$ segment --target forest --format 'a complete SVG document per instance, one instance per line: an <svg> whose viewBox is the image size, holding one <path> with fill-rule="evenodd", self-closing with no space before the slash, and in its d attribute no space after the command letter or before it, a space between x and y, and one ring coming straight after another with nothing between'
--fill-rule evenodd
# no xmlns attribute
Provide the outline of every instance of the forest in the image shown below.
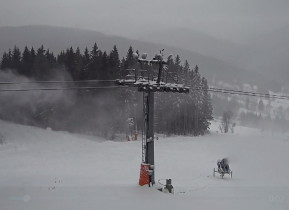
<svg viewBox="0 0 289 210"><path fill-rule="evenodd" d="M136 88L122 88L115 86L114 80L127 77L127 69L139 68L138 64L133 55L134 49L130 46L125 57L120 58L116 45L110 52L102 51L95 43L90 50L86 47L83 52L79 49L68 48L55 55L43 46L37 49L25 47L23 53L17 46L2 55L0 70L1 88L0 92L1 98L0 118L12 122L39 127L85 134L102 136L108 139L117 139L119 135L124 134L128 135L136 132L140 133L143 125L143 119L142 92L138 92ZM208 86L206 78L202 77L198 66L191 67L186 59L183 64L179 55L168 59L166 70L173 75L175 81L190 87L190 92L181 94L161 92L155 94L155 131L160 134L171 135L203 135L207 133L212 118L212 109L211 97L207 90ZM3 91L17 87L22 91Z"/></svg>

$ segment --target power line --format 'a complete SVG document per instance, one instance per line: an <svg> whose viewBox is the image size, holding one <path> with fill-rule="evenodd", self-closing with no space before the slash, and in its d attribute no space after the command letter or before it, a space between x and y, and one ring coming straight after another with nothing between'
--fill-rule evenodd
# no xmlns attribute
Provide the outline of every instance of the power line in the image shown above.
<svg viewBox="0 0 289 210"><path fill-rule="evenodd" d="M289 96L283 95L269 94L246 91L237 90L220 88L210 87L207 89L205 89L201 87L191 87L192 90L196 90L200 91L200 90L218 93L222 93L235 95L250 96L254 97L271 98L278 99L289 100ZM99 86L93 87L89 86L87 87L74 87L52 88L37 88L15 89L0 89L0 92L11 92L38 91L49 91L68 90L95 89L105 89L126 88L132 88L128 86ZM70 81L64 80L66 81L41 81L19 82L0 82L0 85L4 85L29 84L45 84L74 83L78 83L99 82L115 82L115 80L84 80Z"/></svg>
<svg viewBox="0 0 289 210"><path fill-rule="evenodd" d="M116 80L77 80L75 81L65 80L63 81L35 81L19 82L0 82L0 85L6 85L23 84L39 84L44 83L49 84L66 83L79 83L96 82L113 82Z"/></svg>
<svg viewBox="0 0 289 210"><path fill-rule="evenodd" d="M240 91L224 89L216 88L211 88L210 90L218 91L222 92L223 91L226 93L237 94L242 95L253 96L267 98L286 99L289 100L289 96L285 95L270 94L266 93L261 93L245 91Z"/></svg>
<svg viewBox="0 0 289 210"><path fill-rule="evenodd" d="M282 99L289 100L289 97L285 96L269 95L260 94L256 93L248 93L236 92L232 91L220 90L208 89L208 91L219 93L223 93L236 95L251 96L255 97L268 98Z"/></svg>
<svg viewBox="0 0 289 210"><path fill-rule="evenodd" d="M81 89L85 90L94 89L110 89L123 88L127 88L127 86L100 86L98 87L76 87L58 88L36 88L18 89L0 89L0 92L17 92L34 91L51 91L68 90L76 90Z"/></svg>
<svg viewBox="0 0 289 210"><path fill-rule="evenodd" d="M223 93L236 95L251 96L255 97L270 98L280 99L289 100L289 96L283 95L269 94L253 92L245 91L236 90L228 89L216 88L212 88L204 89L200 87L196 87L191 89L197 90L201 90L213 92L219 93Z"/></svg>

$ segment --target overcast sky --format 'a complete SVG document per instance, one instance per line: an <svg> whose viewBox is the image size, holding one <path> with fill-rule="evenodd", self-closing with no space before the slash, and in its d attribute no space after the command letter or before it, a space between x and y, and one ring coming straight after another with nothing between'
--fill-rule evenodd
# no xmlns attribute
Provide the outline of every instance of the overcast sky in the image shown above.
<svg viewBox="0 0 289 210"><path fill-rule="evenodd" d="M289 25L289 0L183 0L119 0L45 0L0 0L0 26L36 25L50 25L74 27L96 30L106 33L132 37L141 33L166 28L182 27L209 33L218 37L229 38L233 40L241 39L251 33L257 33L287 25Z"/></svg>

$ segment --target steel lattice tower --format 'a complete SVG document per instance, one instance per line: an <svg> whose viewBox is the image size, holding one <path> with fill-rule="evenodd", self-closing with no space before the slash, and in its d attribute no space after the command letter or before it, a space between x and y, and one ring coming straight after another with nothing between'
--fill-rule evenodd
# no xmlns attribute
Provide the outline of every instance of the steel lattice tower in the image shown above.
<svg viewBox="0 0 289 210"><path fill-rule="evenodd" d="M164 82L165 73L167 74L166 79L169 72L164 72L164 67L167 63L171 56L171 54L166 61L163 58L162 52L161 50L159 55L158 53L151 61L146 59L146 54L143 54L140 58L138 54L134 53L134 56L140 65L140 69L129 69L128 71L134 72L133 79L119 79L115 81L117 85L137 87L139 92L143 92L143 104L144 126L144 131L142 137L142 160L140 180L140 185L148 184L149 186L155 184L155 173L154 150L154 92L164 92L185 93L189 93L189 88L184 86L183 84L177 84L176 82L170 83ZM143 70L143 65L149 66L156 67L157 71L157 75L155 78L153 72L149 72L148 70ZM146 71L146 76L142 75ZM145 180L141 182L143 176Z"/></svg>

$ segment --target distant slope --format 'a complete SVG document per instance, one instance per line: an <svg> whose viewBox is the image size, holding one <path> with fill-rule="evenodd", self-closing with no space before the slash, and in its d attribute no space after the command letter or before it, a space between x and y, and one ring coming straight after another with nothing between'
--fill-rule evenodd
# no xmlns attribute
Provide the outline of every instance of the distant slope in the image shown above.
<svg viewBox="0 0 289 210"><path fill-rule="evenodd" d="M261 69L265 70L267 74L268 74L274 78L282 79L280 80L288 86L289 70L289 61L288 57L289 53L289 23L288 25L267 33L265 33L258 37L254 37L247 43L258 50L258 52L262 52L262 57L259 56L258 62L260 63Z"/></svg>
<svg viewBox="0 0 289 210"><path fill-rule="evenodd" d="M26 45L30 47L33 46L36 48L42 45L54 52L57 53L70 47L71 46L75 47L80 46L83 51L85 47L91 48L94 42L98 42L99 47L102 48L106 47L112 49L114 43L121 42L122 44L122 40L113 41L121 38L114 37L110 37L106 35L99 32L93 31L82 30L73 28L68 28L45 26L21 26L19 27L0 27L0 53L2 54L4 50L8 50L9 48L13 48L15 45L23 49Z"/></svg>
<svg viewBox="0 0 289 210"><path fill-rule="evenodd" d="M22 49L27 45L29 47L33 46L37 48L43 44L45 48L49 48L53 52L58 53L62 50L64 50L71 46L75 48L79 46L82 51L86 46L90 50L93 44L96 42L101 50L110 51L113 47L113 45L117 45L121 57L125 56L129 46L133 46L133 49L148 53L151 58L152 56L161 49L165 49L166 55L171 53L175 55L180 54L182 61L188 60L192 67L198 64L201 74L210 80L214 79L217 81L221 80L227 82L239 84L245 83L249 83L261 86L268 85L269 88L274 83L261 75L255 74L227 62L208 55L202 55L201 53L193 52L194 48L192 46L191 50L172 46L128 39L116 36L109 36L99 32L72 28L45 26L22 26L20 27L0 27L0 52L1 54L16 45Z"/></svg>
<svg viewBox="0 0 289 210"><path fill-rule="evenodd" d="M230 42L226 40L219 39L213 36L208 35L191 29L179 28L172 28L174 29L160 30L150 31L145 34L143 33L136 36L138 40L156 43L160 43L171 46L185 49L192 50L201 54L216 58L228 62L238 64L236 65L244 69L244 65L238 56L238 52L241 47L238 44Z"/></svg>
<svg viewBox="0 0 289 210"><path fill-rule="evenodd" d="M135 35L140 40L163 44L183 49L192 50L201 54L216 58L237 67L262 75L260 79L265 79L263 83L269 82L264 78L270 78L272 85L278 87L281 83L286 86L287 82L284 78L288 78L289 75L284 73L288 72L289 61L288 58L289 49L288 45L289 41L289 27L284 27L277 31L267 32L269 33L250 37L245 44L238 44L225 40L214 37L214 34L210 35L198 32L194 30L182 28L174 28L160 31L160 30L151 31L144 34Z"/></svg>

